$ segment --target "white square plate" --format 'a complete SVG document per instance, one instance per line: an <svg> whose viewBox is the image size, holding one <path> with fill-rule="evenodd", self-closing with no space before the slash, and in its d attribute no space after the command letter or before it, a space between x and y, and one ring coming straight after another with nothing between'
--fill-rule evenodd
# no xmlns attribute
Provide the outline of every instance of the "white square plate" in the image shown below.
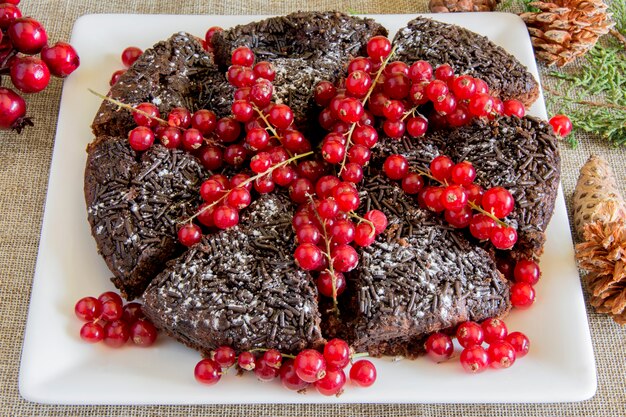
<svg viewBox="0 0 626 417"><path fill-rule="evenodd" d="M144 49L178 31L187 31L202 37L209 26L227 27L263 18L256 16L86 15L76 21L71 41L81 57L81 68L65 82L50 173L49 185L22 357L19 384L21 394L28 400L45 403L74 404L197 404L220 403L339 403L488 402L553 402L585 400L596 391L596 372L583 297L575 263L568 219L562 192L558 196L554 216L547 232L548 238L541 264L543 276L536 288L538 293L535 305L527 311L515 311L505 320L510 329L522 331L532 340L530 353L509 369L472 375L463 372L458 360L436 365L425 359L393 362L390 358L375 359L379 377L371 389L349 387L340 398L321 396L313 390L303 395L284 390L279 383L259 383L251 374L241 379L229 374L213 387L202 386L193 379L193 368L201 356L164 335L153 348L145 349L129 346L119 349L83 343L79 337L80 322L73 315L73 304L81 297L112 289L111 274L97 251L88 225L83 194L83 173L86 156L85 147L93 138L89 126L101 102L89 93L88 87L106 93L112 72L121 68L119 55L126 46L135 45ZM515 15L502 13L434 14L435 19L457 24L485 35L517 57L539 79L532 49L524 23ZM415 15L377 15L372 17L388 28L391 36ZM544 101L541 96L529 113L546 118Z"/></svg>

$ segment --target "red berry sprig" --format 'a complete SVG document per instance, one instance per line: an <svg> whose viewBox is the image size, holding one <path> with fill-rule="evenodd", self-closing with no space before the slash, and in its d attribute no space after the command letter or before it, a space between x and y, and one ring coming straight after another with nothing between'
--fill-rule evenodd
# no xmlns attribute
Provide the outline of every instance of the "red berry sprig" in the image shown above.
<svg viewBox="0 0 626 417"><path fill-rule="evenodd" d="M241 352L238 356L230 346L221 346L211 353L211 357L203 359L197 364L194 370L194 376L198 382L208 385L216 384L230 368L236 367L239 372L254 372L257 379L266 382L279 378L284 388L294 391L302 392L313 385L320 394L328 396L334 395L338 396L342 393L347 380L345 369L352 362L349 374L350 379L356 386L367 387L373 385L377 377L376 369L372 362L362 359L357 359L368 354L353 352L346 341L336 338L327 342L322 352L314 349L304 349L296 355L284 354L275 349L256 348L250 351Z"/></svg>
<svg viewBox="0 0 626 417"><path fill-rule="evenodd" d="M75 315L81 320L86 322L80 330L80 338L89 343L96 343L102 341L108 346L115 348L123 346L130 339L136 346L148 347L154 344L158 334L156 327L146 318L142 311L140 303L132 302L124 304L122 298L116 293L111 290L102 294L98 298L90 297L83 297L74 306Z"/></svg>
<svg viewBox="0 0 626 417"><path fill-rule="evenodd" d="M49 84L51 75L60 78L66 77L78 68L80 61L78 55L72 46L65 42L58 42L53 45L48 45L48 36L42 24L38 21L30 17L22 17L22 11L17 7L18 1L0 3L0 75L4 74L8 75L16 89L25 94L36 93L45 89ZM2 87L0 91L0 129L15 129L19 134L25 126L32 125L32 121L26 116L26 104L22 97L10 88Z"/></svg>
<svg viewBox="0 0 626 417"><path fill-rule="evenodd" d="M511 249L518 239L516 230L503 221L514 210L514 199L508 190L501 187L493 187L485 191L479 185L475 184L476 170L470 162L464 161L455 164L449 157L442 155L435 157L431 162L428 170L418 170L410 173L408 160L402 155L396 154L387 157L383 165L383 171L389 179L402 181L402 189L409 194L417 194L419 205L437 213L443 212L445 220L456 228L469 228L470 233L479 240L489 239L498 250ZM424 178L427 178L438 185L425 185Z"/></svg>

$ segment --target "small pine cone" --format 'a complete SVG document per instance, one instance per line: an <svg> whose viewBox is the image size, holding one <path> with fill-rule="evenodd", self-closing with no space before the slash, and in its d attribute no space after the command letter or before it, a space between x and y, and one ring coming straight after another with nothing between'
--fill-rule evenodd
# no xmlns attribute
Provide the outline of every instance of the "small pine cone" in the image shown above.
<svg viewBox="0 0 626 417"><path fill-rule="evenodd" d="M429 0L429 10L434 13L461 12L478 12L493 11L500 2L502 0Z"/></svg>
<svg viewBox="0 0 626 417"><path fill-rule="evenodd" d="M610 20L611 14L606 12L608 7L602 0L554 0L554 2L533 2L529 5L539 8L540 12L527 12L520 15L527 25L536 56L550 66L555 65L560 67L587 53L595 44L599 37L607 33L615 25Z"/></svg>

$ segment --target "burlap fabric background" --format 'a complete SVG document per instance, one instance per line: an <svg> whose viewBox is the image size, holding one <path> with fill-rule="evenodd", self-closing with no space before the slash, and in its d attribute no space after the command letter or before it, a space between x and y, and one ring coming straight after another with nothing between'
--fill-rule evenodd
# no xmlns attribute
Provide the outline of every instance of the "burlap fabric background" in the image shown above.
<svg viewBox="0 0 626 417"><path fill-rule="evenodd" d="M56 78L45 92L28 97L29 114L35 118L36 126L21 135L0 131L0 416L99 416L103 415L132 416L199 415L238 416L242 415L293 416L311 415L332 416L346 415L373 416L423 415L434 416L612 416L626 416L626 331L608 318L588 311L598 372L598 391L593 399L580 403L536 405L532 404L506 405L289 405L154 407L95 407L44 406L26 402L19 396L17 382L22 340L35 265L62 84ZM38 0L32 1L24 0L21 5L24 14L36 17L44 24L51 40L68 39L75 19L89 13L281 14L301 9L316 10L333 9L363 13L414 13L427 11L427 0L375 0L362 2L341 0L275 1L244 0L228 2L215 0L178 2L174 1L126 0ZM591 153L604 155L615 169L624 192L626 185L626 149L614 149L604 144L599 138L581 135L578 150L562 143L563 163L562 179L566 197L571 196L580 167ZM544 67L542 82L551 84ZM516 389L516 381L511 381L511 389ZM563 348L567 349L568 341L563 340ZM508 10L519 11L519 5Z"/></svg>

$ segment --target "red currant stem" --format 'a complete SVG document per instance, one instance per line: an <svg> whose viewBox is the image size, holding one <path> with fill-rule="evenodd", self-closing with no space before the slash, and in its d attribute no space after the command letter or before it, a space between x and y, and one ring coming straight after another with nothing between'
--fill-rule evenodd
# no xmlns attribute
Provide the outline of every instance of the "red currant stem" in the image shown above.
<svg viewBox="0 0 626 417"><path fill-rule="evenodd" d="M6 66L6 65L10 59L18 54L18 52L16 49L12 49L4 59L0 65L0 70L1 68L2 73L9 73L10 68Z"/></svg>
<svg viewBox="0 0 626 417"><path fill-rule="evenodd" d="M353 143L352 142L351 138L354 131L357 125L357 123L353 123L348 132L347 133L347 138L344 155L342 161L340 165L340 168L338 176L341 176L342 172L344 171L347 157L348 153L348 151Z"/></svg>
<svg viewBox="0 0 626 417"><path fill-rule="evenodd" d="M371 237L375 235L375 226L373 222L360 216L353 211L347 213L348 216L357 219L359 224L362 223L366 223L370 225L372 229L372 231L369 236Z"/></svg>
<svg viewBox="0 0 626 417"><path fill-rule="evenodd" d="M263 112L254 104L252 104L253 108L262 120L263 120L267 127L265 128L267 129L272 133L273 137L274 137L280 140L281 138L280 136L273 126L272 126L267 118Z"/></svg>
<svg viewBox="0 0 626 417"><path fill-rule="evenodd" d="M336 276L333 265L333 259L331 255L331 240L328 236L328 233L326 229L326 224L319 214L315 206L314 200L312 195L307 193L307 196L310 202L314 213L323 230L323 236L326 248L324 254L327 259L328 263L328 267L327 269L331 276L332 291L333 305L333 310L338 316L340 312L339 311L337 299L337 293Z"/></svg>
<svg viewBox="0 0 626 417"><path fill-rule="evenodd" d="M264 172L260 173L245 180L238 184L236 188L242 188L258 179L271 174L275 170L281 167L289 164L299 159L312 155L315 152L312 151L305 153L294 156L286 160L276 164L272 166ZM210 209L214 207L224 200L229 196L233 189L229 189L217 200L211 203L204 207L192 216L184 220L179 222L179 224L190 223L197 217L205 211Z"/></svg>
<svg viewBox="0 0 626 417"><path fill-rule="evenodd" d="M350 358L353 362L353 360L358 359L364 357L368 357L370 356L368 352L362 352L360 353L352 353L350 356Z"/></svg>
<svg viewBox="0 0 626 417"><path fill-rule="evenodd" d="M132 112L140 114L148 118L156 121L160 124L164 126L169 126L169 123L165 120L153 116L148 113L141 110L135 108L127 104L115 99L108 97L97 92L89 88L88 87L88 91L100 98L106 101L108 101L118 106L118 107L126 109Z"/></svg>
<svg viewBox="0 0 626 417"><path fill-rule="evenodd" d="M366 95L362 101L364 107L373 92L385 68L393 56L396 50L397 50L397 46L394 46L391 51L389 55L384 59L380 67L377 72L370 88Z"/></svg>
<svg viewBox="0 0 626 417"><path fill-rule="evenodd" d="M493 220L499 225L503 227L508 227L509 225L505 222L497 217L492 213L485 210L480 206L474 203L475 202L468 201L468 205L474 210L489 217ZM447 181L441 181L431 175L429 171L424 171L417 168L416 173L417 173L439 183L441 185L447 186L448 185Z"/></svg>
<svg viewBox="0 0 626 417"><path fill-rule="evenodd" d="M265 352L271 350L270 348L254 348L247 351L251 352ZM281 356L285 358L294 359L295 359L296 356L294 355L283 353L281 351Z"/></svg>
<svg viewBox="0 0 626 417"><path fill-rule="evenodd" d="M402 121L406 120L409 116L413 116L415 112L418 108L418 106L412 107L409 111L405 112L401 119L401 121Z"/></svg>

